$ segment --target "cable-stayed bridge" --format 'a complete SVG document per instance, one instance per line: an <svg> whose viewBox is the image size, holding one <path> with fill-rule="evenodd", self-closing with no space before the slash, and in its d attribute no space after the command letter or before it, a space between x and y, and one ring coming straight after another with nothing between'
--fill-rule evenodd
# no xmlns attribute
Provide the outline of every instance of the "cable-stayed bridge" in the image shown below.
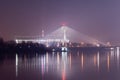
<svg viewBox="0 0 120 80"><path fill-rule="evenodd" d="M66 26L63 26L59 28L56 30L55 30L51 33L47 35L44 35L44 30L42 30L42 35L40 36L16 36L15 39L16 43L20 43L24 42L28 43L26 42L41 43L46 44L49 45L47 44L54 42L61 43L65 44L63 43L68 43L75 42L83 44L90 44L98 46L103 45L103 46L107 46L110 44L105 44L105 43L91 37L81 33L80 32L75 30L71 28Z"/></svg>

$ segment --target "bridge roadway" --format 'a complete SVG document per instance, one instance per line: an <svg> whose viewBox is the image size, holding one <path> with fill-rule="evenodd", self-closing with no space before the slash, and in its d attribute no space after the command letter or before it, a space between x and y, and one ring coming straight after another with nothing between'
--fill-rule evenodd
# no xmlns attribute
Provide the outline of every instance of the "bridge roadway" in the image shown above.
<svg viewBox="0 0 120 80"><path fill-rule="evenodd" d="M115 50L116 48L116 50L120 48L119 46L103 46L101 47L53 47L50 49L54 52L61 52L74 51L90 51L88 50L97 51L104 51L102 50L106 51Z"/></svg>

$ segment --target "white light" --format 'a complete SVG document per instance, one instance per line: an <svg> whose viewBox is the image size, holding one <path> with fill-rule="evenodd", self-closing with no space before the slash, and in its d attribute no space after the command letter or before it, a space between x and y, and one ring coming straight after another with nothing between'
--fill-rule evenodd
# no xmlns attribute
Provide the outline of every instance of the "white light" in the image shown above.
<svg viewBox="0 0 120 80"><path fill-rule="evenodd" d="M97 54L97 65L99 71L100 60L99 57L99 51Z"/></svg>
<svg viewBox="0 0 120 80"><path fill-rule="evenodd" d="M18 55L16 53L16 78L18 75Z"/></svg>
<svg viewBox="0 0 120 80"><path fill-rule="evenodd" d="M67 47L62 47L62 51L68 51Z"/></svg>
<svg viewBox="0 0 120 80"><path fill-rule="evenodd" d="M18 64L18 55L16 53L16 67Z"/></svg>
<svg viewBox="0 0 120 80"><path fill-rule="evenodd" d="M100 47L100 44L96 44L97 47Z"/></svg>
<svg viewBox="0 0 120 80"><path fill-rule="evenodd" d="M55 49L52 49L52 51L55 51Z"/></svg>
<svg viewBox="0 0 120 80"><path fill-rule="evenodd" d="M110 48L112 50L115 48Z"/></svg>
<svg viewBox="0 0 120 80"><path fill-rule="evenodd" d="M18 45L18 40L17 39L15 40Z"/></svg>

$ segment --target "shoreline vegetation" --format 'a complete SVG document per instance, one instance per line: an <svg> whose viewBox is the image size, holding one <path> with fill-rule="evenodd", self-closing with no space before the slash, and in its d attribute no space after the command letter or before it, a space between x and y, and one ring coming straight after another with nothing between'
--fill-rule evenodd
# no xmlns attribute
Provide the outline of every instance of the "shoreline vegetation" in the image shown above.
<svg viewBox="0 0 120 80"><path fill-rule="evenodd" d="M0 39L0 52L14 52L12 53L17 52L43 52L51 50L47 48L46 49L45 45L36 43L32 43L32 42L27 43L23 42L18 44L14 41L7 41L5 42L1 37Z"/></svg>
<svg viewBox="0 0 120 80"><path fill-rule="evenodd" d="M73 51L83 50L81 51L92 50L90 51L95 50L96 52L96 50L100 51L99 50L107 49L105 48L107 47L103 46L98 47L89 45L80 47L76 46L77 45L77 43L73 43L74 46L75 44L75 47L71 47L68 45L66 50L65 46L61 46L57 47L56 45L53 45L49 47L46 47L46 45L38 43L26 42L28 43L23 42L21 43L17 43L14 41L9 41L5 42L1 37L0 39L0 53L28 53L26 52L31 53L37 52L38 53L53 52L65 52L75 50Z"/></svg>

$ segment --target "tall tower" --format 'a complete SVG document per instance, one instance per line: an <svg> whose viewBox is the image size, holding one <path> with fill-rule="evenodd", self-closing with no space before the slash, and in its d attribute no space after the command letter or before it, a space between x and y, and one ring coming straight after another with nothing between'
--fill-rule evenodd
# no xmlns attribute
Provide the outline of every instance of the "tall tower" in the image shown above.
<svg viewBox="0 0 120 80"><path fill-rule="evenodd" d="M44 38L44 30L42 30L42 38Z"/></svg>
<svg viewBox="0 0 120 80"><path fill-rule="evenodd" d="M67 40L66 35L66 26L62 26L63 36L64 41L66 41Z"/></svg>
<svg viewBox="0 0 120 80"><path fill-rule="evenodd" d="M66 39L66 31L64 27L64 42Z"/></svg>

